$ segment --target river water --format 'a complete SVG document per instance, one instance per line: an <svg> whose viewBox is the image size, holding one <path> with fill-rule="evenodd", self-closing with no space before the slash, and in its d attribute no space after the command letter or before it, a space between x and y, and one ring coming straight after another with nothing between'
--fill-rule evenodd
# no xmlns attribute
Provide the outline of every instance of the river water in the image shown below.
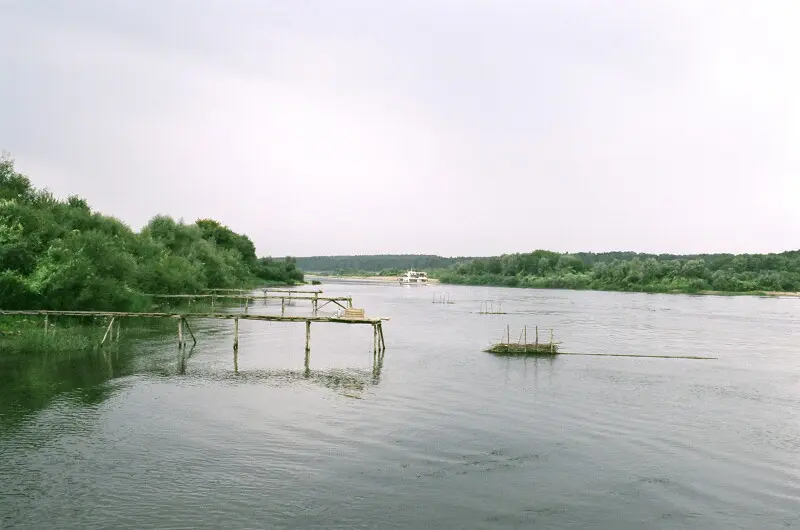
<svg viewBox="0 0 800 530"><path fill-rule="evenodd" d="M800 300L745 297L706 297L439 286L414 287L325 283L325 295L348 295L371 316L385 316L386 353L382 360L373 358L371 326L312 324L310 370L304 368L304 324L242 321L239 355L233 356L231 321L195 322L198 346L182 357L172 336L138 340L110 354L0 357L0 528L582 528L605 529L648 528L759 529L800 527L800 337ZM549 359L508 359L481 352L493 341L499 341L508 324L515 339L525 325L548 338L551 327L564 352L713 356L716 360L565 356ZM503 315L478 315L483 300L492 300ZM299 301L289 312L308 315L311 304ZM274 314L280 306L260 304L250 310ZM431 303L440 294L448 295L453 304Z"/></svg>

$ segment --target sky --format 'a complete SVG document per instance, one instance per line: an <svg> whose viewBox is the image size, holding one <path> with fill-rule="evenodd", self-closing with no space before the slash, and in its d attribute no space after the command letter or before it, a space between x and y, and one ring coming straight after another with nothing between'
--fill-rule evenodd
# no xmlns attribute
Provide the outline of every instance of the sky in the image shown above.
<svg viewBox="0 0 800 530"><path fill-rule="evenodd" d="M59 196L80 195L101 212L118 217L137 230L159 213L188 221L211 217L252 238L260 256L419 253L449 256L490 255L546 249L563 252L626 250L661 253L773 252L800 248L800 31L800 2L739 0L401 0L291 0L0 0L0 149L10 153L20 171Z"/></svg>

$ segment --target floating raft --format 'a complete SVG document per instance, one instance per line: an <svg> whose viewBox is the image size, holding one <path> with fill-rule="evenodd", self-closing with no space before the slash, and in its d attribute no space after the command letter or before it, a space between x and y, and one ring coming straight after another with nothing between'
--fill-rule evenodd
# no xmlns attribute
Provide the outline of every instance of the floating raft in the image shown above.
<svg viewBox="0 0 800 530"><path fill-rule="evenodd" d="M550 340L547 342L539 342L538 325L535 329L535 342L531 343L527 342L527 325L523 330L517 342L511 342L510 335L510 328L508 326L502 342L493 345L484 352L500 355L515 356L553 356L558 354L558 343L554 342L553 337L553 331L550 329Z"/></svg>
<svg viewBox="0 0 800 530"><path fill-rule="evenodd" d="M524 344L516 343L499 343L491 346L486 352L501 355L553 356L558 354L558 345L555 343Z"/></svg>

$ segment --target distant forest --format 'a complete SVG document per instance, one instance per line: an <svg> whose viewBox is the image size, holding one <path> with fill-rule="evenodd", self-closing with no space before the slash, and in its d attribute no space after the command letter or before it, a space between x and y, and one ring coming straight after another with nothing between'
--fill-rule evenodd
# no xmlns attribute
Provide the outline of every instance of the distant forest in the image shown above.
<svg viewBox="0 0 800 530"><path fill-rule="evenodd" d="M361 274L374 275L378 274L391 275L398 274L412 268L422 270L443 269L463 261L467 261L474 258L448 258L432 255L408 255L365 255L343 256L323 256L301 257L296 258L297 265L302 271L330 273L341 275L356 275Z"/></svg>
<svg viewBox="0 0 800 530"><path fill-rule="evenodd" d="M308 271L342 274L396 274L409 268L424 270L443 283L519 287L694 293L712 291L732 293L765 292L795 292L800 290L800 250L773 254L708 254L686 255L616 252L563 254L542 250L529 253L508 254L496 257L465 257L449 258L427 255L341 256L297 258L298 267Z"/></svg>

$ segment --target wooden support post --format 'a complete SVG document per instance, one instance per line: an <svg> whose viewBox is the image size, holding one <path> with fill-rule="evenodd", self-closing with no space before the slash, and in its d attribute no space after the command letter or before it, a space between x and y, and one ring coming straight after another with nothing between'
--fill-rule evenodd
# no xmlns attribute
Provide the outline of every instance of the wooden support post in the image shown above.
<svg viewBox="0 0 800 530"><path fill-rule="evenodd" d="M238 351L239 343L239 320L238 318L234 318L234 343L233 345L234 351Z"/></svg>
<svg viewBox="0 0 800 530"><path fill-rule="evenodd" d="M184 318L184 323L188 332L193 340L193 346L197 344L197 341L188 323L188 322L189 321Z"/></svg>
<svg viewBox="0 0 800 530"><path fill-rule="evenodd" d="M524 337L524 350L526 354L527 352L527 326L525 326L524 329L523 333Z"/></svg>
<svg viewBox="0 0 800 530"><path fill-rule="evenodd" d="M234 363L234 372L237 373L238 373L238 350L236 349L234 349L233 357Z"/></svg>
<svg viewBox="0 0 800 530"><path fill-rule="evenodd" d="M111 331L114 324L114 317L112 317L108 327L107 328L103 338L100 344L104 344Z"/></svg>
<svg viewBox="0 0 800 530"><path fill-rule="evenodd" d="M554 341L553 333L553 329L551 329L550 332L550 349L551 353L553 353L554 347L553 339Z"/></svg>
<svg viewBox="0 0 800 530"><path fill-rule="evenodd" d="M377 324L373 324L373 349L374 353L378 353L378 333Z"/></svg>
<svg viewBox="0 0 800 530"><path fill-rule="evenodd" d="M383 331L382 327L382 323L378 322L378 326L380 345L381 352L385 351L385 343Z"/></svg>
<svg viewBox="0 0 800 530"><path fill-rule="evenodd" d="M116 336L115 339L116 342L119 342L121 331L121 323L122 319L120 316L120 318L117 322Z"/></svg>
<svg viewBox="0 0 800 530"><path fill-rule="evenodd" d="M507 344L510 344L510 325L507 325Z"/></svg>
<svg viewBox="0 0 800 530"><path fill-rule="evenodd" d="M49 318L48 320L49 315L45 314L44 325L44 335L47 336L49 324Z"/></svg>
<svg viewBox="0 0 800 530"><path fill-rule="evenodd" d="M214 313L215 309L215 303L216 295L212 295L211 302L211 312Z"/></svg>
<svg viewBox="0 0 800 530"><path fill-rule="evenodd" d="M249 298L246 298L245 300L244 313L247 314L248 312L249 302Z"/></svg>
<svg viewBox="0 0 800 530"><path fill-rule="evenodd" d="M311 325L311 321L306 321L306 339L305 348L306 355L307 357L310 353L310 345Z"/></svg>
<svg viewBox="0 0 800 530"><path fill-rule="evenodd" d="M178 345L179 349L183 347L184 346L183 325L183 317L179 317L178 320Z"/></svg>
<svg viewBox="0 0 800 530"><path fill-rule="evenodd" d="M285 298L282 297L281 300L281 316L284 316L285 310Z"/></svg>
<svg viewBox="0 0 800 530"><path fill-rule="evenodd" d="M538 326L536 326L535 331L535 348L538 350L539 337L538 332Z"/></svg>

